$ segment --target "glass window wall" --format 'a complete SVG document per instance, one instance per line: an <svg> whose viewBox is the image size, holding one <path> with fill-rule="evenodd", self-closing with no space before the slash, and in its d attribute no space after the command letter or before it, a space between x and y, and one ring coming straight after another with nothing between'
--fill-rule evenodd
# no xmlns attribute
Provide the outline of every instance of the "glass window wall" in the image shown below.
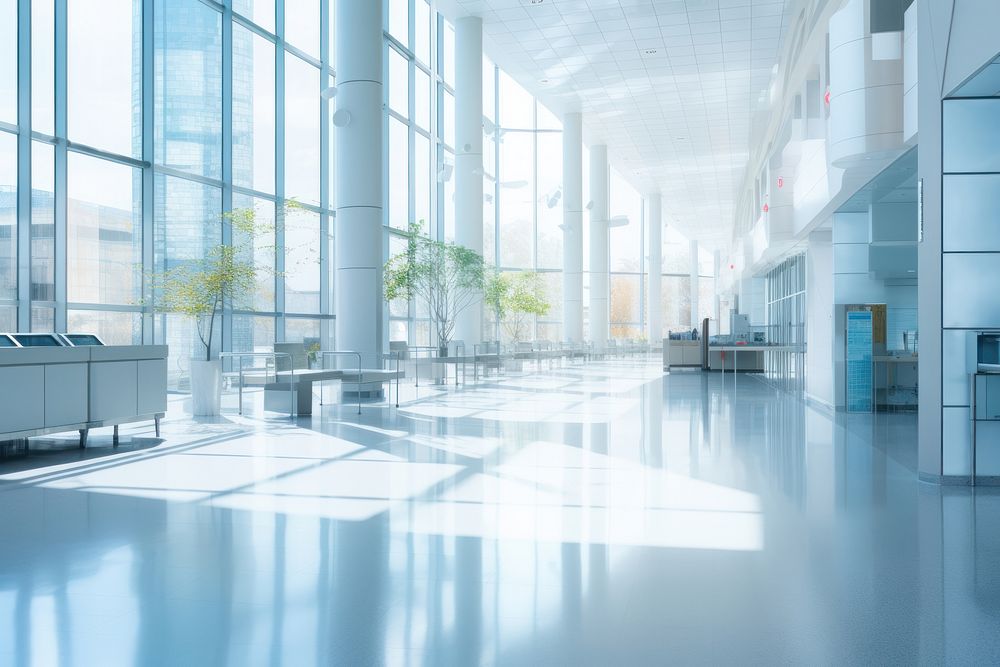
<svg viewBox="0 0 1000 667"><path fill-rule="evenodd" d="M319 94L331 80L334 62L320 58L333 52L333 0L227 0L217 3L198 0L0 0L0 329L92 330L111 343L170 343L170 387L185 390L187 359L201 352L190 321L158 311L144 275L202 261L219 244L237 243L260 270L255 293L233 302L216 327L218 349L269 349L274 342L320 336L332 317L329 294L330 220L332 206L330 132L322 132L321 119L331 106ZM236 208L255 208L259 230L252 240L236 238L221 213ZM17 41L18 7L31 11L32 40ZM65 94L60 96L54 64L58 53L66 54ZM287 220L275 221L275 210L285 210L286 197L302 204ZM30 207L29 230L18 230L18 205ZM17 86L18 65L31 72L30 85ZM55 251L64 242L66 271L57 270ZM18 255L30 257L28 270L19 276ZM28 133L32 141L18 143L18 132ZM19 120L17 110L27 106L31 114ZM279 14L284 16L283 33L276 33ZM232 26L226 26L228 4L233 10ZM152 9L152 20L144 21L144 8ZM54 29L64 23L65 35Z"/></svg>

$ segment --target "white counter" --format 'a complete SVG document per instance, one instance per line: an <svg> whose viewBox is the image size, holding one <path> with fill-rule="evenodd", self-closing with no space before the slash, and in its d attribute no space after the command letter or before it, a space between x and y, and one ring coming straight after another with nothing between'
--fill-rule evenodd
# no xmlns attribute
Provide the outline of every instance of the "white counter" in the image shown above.
<svg viewBox="0 0 1000 667"><path fill-rule="evenodd" d="M104 347L74 347L0 348L0 440L18 439L71 430L81 431L81 444L85 443L87 430L93 428L149 419L158 422L166 410L166 372L167 346L108 346Z"/></svg>

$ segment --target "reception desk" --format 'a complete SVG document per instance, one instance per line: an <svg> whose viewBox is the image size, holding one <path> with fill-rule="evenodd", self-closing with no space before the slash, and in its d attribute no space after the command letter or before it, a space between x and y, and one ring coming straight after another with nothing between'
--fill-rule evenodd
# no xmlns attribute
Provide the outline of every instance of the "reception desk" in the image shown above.
<svg viewBox="0 0 1000 667"><path fill-rule="evenodd" d="M709 349L709 370L714 371L760 373L764 371L766 352L787 349L779 346L757 345L711 345Z"/></svg>
<svg viewBox="0 0 1000 667"><path fill-rule="evenodd" d="M166 411L167 346L96 346L79 347L0 348L0 440L16 440L58 432L79 430L81 447L85 446L88 432L92 427L115 426L117 443L117 425L137 421L153 420L159 434L159 421Z"/></svg>
<svg viewBox="0 0 1000 667"><path fill-rule="evenodd" d="M695 340L672 340L666 337L662 342L663 369L668 372L671 367L689 367L700 368L702 364L702 342Z"/></svg>

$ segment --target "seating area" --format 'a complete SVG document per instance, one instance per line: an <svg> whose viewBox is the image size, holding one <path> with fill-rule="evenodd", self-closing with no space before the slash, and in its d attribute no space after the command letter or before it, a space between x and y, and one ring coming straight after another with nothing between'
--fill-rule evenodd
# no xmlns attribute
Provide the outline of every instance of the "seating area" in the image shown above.
<svg viewBox="0 0 1000 667"><path fill-rule="evenodd" d="M320 406L325 402L324 384L336 381L341 384L341 395L345 402L347 398L355 399L360 413L362 399L381 399L384 395L384 385L396 381L396 401L398 405L398 381L406 372L396 367L364 368L360 353L345 351L324 351L310 352L303 343L277 343L272 352L222 353L226 388L237 391L239 412L243 412L243 391L248 388L261 388L264 394L264 410L286 412L291 416L310 416L313 410L314 384L319 385Z"/></svg>
<svg viewBox="0 0 1000 667"><path fill-rule="evenodd" d="M359 414L364 403L388 402L399 407L401 381L416 386L460 386L514 373L551 371L571 365L585 365L594 360L637 358L647 355L654 350L645 340L611 339L602 348L592 343L555 342L542 340L512 343L484 342L469 346L462 341L453 341L448 347L448 356L442 356L440 348L428 346L411 346L403 341L390 341L388 352L382 356L382 367L365 367L359 353L354 351L312 350L304 343L276 343L271 351L222 353L224 389L237 395L237 413L243 414L245 403L244 392L263 391L263 410L297 417L313 415L315 400L321 406L335 401L356 406Z"/></svg>

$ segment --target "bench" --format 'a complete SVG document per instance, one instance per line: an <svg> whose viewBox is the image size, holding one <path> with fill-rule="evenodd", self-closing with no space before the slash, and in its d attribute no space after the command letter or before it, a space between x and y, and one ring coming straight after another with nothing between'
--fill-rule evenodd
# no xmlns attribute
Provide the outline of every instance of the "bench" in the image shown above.
<svg viewBox="0 0 1000 667"><path fill-rule="evenodd" d="M289 411L291 415L306 416L312 415L313 383L334 380L340 380L344 388L341 394L345 397L358 398L358 413L361 408L361 398L381 397L382 387L386 382L397 381L397 390L396 403L398 407L398 380L405 375L402 371L379 369L361 369L360 374L357 369L295 369L291 371L279 371L271 381L264 383L264 409L272 411ZM355 387L353 393L346 389L351 386Z"/></svg>

